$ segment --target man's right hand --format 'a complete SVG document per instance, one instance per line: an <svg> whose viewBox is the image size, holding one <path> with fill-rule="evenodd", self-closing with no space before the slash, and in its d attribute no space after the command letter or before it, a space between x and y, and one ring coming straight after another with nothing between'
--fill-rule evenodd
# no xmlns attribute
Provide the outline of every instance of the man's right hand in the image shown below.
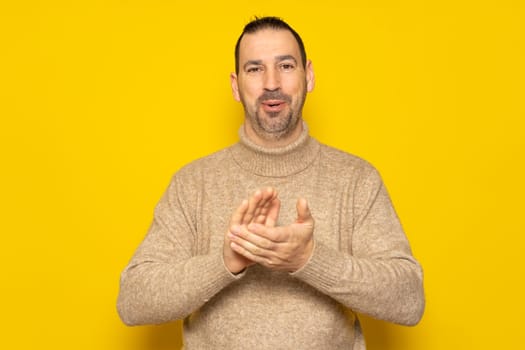
<svg viewBox="0 0 525 350"><path fill-rule="evenodd" d="M278 218L280 207L280 201L277 196L277 191L273 188L268 188L264 190L258 190L248 199L243 201L233 214L230 221L229 230L226 234L224 239L223 254L224 262L227 268L231 273L236 274L241 272L246 268L254 264L254 262L233 251L231 247L231 242L227 234L236 227L246 226L252 223L260 224L271 227L275 226Z"/></svg>

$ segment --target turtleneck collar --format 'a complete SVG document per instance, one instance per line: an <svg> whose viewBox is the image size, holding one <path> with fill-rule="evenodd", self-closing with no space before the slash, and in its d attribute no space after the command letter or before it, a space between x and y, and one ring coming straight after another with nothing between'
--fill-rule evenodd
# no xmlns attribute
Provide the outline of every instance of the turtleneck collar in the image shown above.
<svg viewBox="0 0 525 350"><path fill-rule="evenodd" d="M320 148L320 144L314 139L310 137L306 123L303 122L303 130L299 138L292 143L283 147L273 148L267 148L257 145L248 138L244 130L244 126L241 126L239 133L240 141L231 148L232 155L236 163L242 168L257 175L273 177L282 177L291 175L299 172L307 168L318 155Z"/></svg>

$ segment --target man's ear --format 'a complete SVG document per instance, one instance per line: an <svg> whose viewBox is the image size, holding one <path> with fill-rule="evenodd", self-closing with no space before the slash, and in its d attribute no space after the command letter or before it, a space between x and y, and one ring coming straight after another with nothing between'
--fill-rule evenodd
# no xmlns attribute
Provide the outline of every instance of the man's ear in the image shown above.
<svg viewBox="0 0 525 350"><path fill-rule="evenodd" d="M306 68L306 78L307 88L307 92L312 92L315 86L315 76L312 63L309 59L308 61L305 68Z"/></svg>
<svg viewBox="0 0 525 350"><path fill-rule="evenodd" d="M231 73L230 76L230 80L232 91L233 96L236 101L239 102L241 101L239 92L238 85L237 74L235 73Z"/></svg>

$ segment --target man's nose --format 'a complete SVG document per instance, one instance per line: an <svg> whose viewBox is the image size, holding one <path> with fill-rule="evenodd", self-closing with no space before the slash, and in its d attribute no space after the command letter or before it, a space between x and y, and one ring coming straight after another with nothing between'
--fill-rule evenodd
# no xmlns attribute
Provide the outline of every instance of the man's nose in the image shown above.
<svg viewBox="0 0 525 350"><path fill-rule="evenodd" d="M264 81L264 89L269 91L273 91L279 89L280 87L280 78L279 73L277 70L273 69L269 69L265 72Z"/></svg>

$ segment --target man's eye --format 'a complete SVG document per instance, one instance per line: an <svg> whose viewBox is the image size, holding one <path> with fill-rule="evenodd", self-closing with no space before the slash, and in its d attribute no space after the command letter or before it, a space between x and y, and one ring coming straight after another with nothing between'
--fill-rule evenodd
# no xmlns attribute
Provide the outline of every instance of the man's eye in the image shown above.
<svg viewBox="0 0 525 350"><path fill-rule="evenodd" d="M296 67L293 64L289 63L284 63L280 65L280 67L282 70L289 71L294 69Z"/></svg>
<svg viewBox="0 0 525 350"><path fill-rule="evenodd" d="M262 71L262 68L260 67L249 67L247 70L248 73L256 73Z"/></svg>

